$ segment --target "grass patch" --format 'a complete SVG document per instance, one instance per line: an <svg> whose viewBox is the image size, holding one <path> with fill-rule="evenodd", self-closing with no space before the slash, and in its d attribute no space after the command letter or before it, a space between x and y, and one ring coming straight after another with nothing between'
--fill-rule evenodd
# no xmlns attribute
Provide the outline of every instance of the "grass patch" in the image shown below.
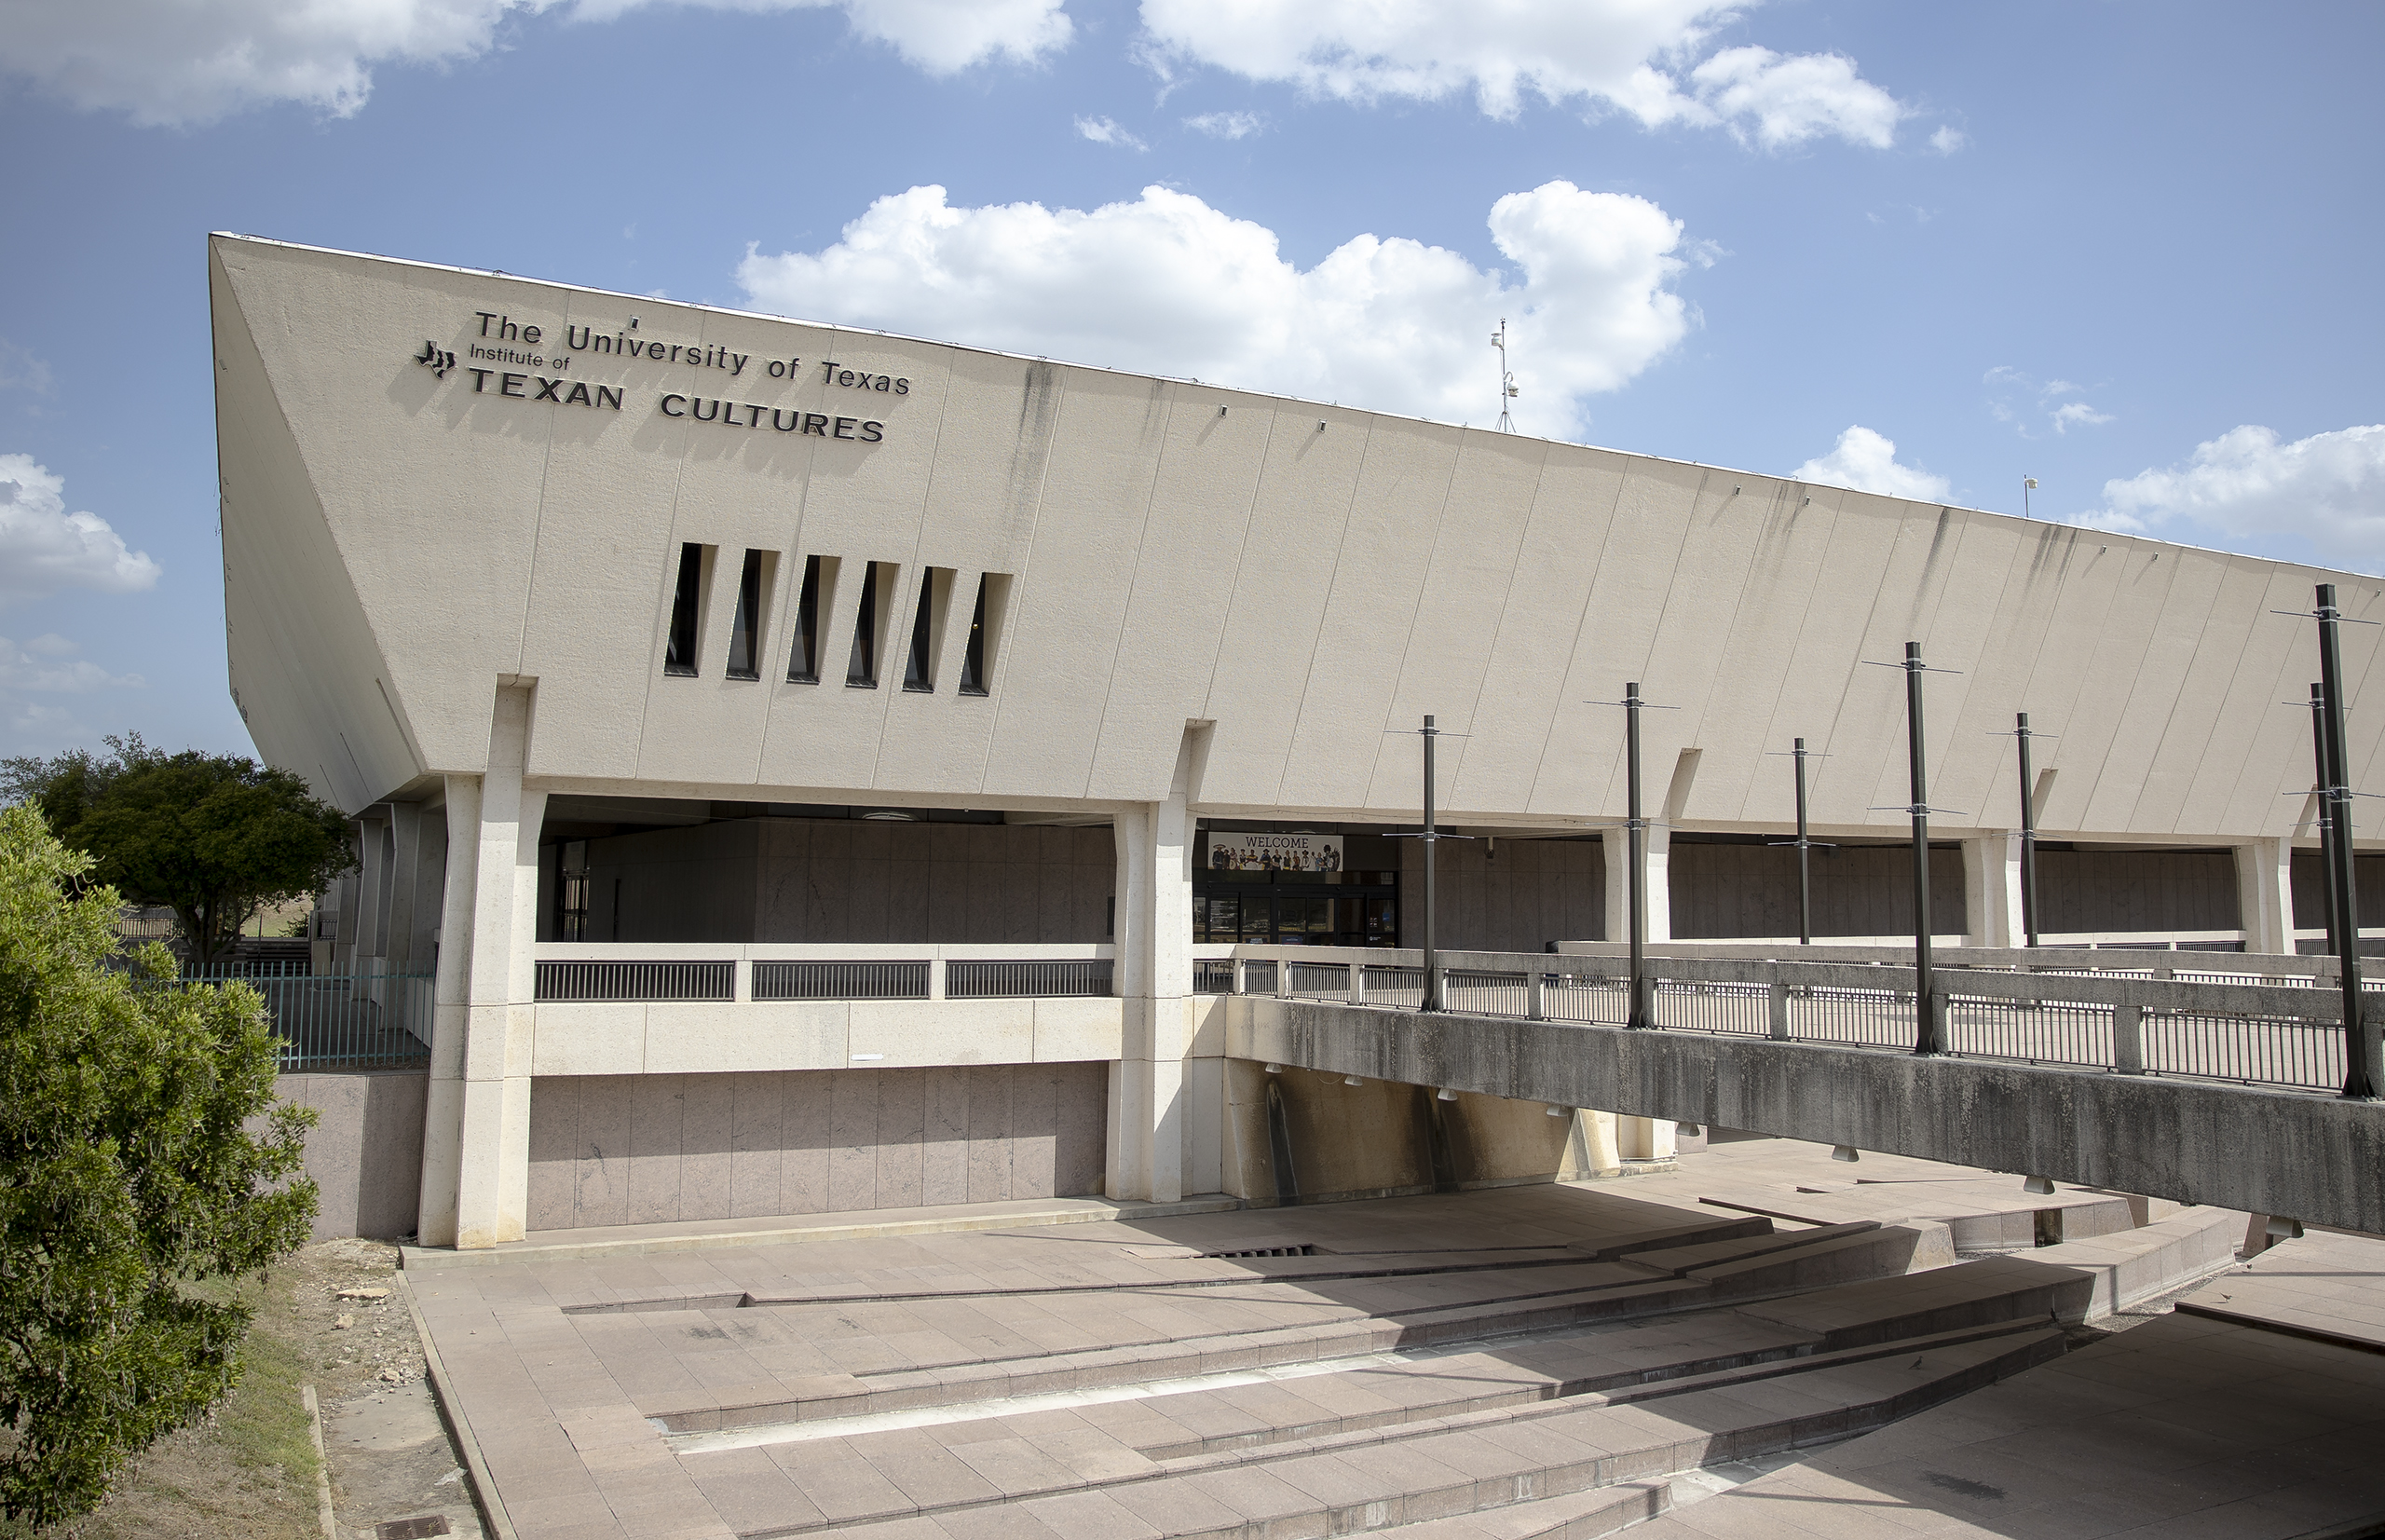
<svg viewBox="0 0 2385 1540"><path fill-rule="evenodd" d="M0 1521L0 1538L18 1540L187 1540L194 1536L238 1536L245 1540L320 1540L315 1485L318 1464L300 1392L310 1377L311 1357L297 1309L298 1277L285 1265L265 1279L211 1280L206 1293L241 1298L256 1310L242 1348L243 1371L238 1385L203 1422L163 1438L126 1465L107 1500L92 1513L39 1530Z"/></svg>

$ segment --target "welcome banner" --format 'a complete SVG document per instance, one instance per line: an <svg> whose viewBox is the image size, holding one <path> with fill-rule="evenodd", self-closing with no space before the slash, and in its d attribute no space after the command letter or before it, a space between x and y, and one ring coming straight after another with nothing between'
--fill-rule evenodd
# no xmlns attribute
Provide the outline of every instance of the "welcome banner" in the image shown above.
<svg viewBox="0 0 2385 1540"><path fill-rule="evenodd" d="M1343 838L1339 836L1211 831L1208 835L1208 869L1215 871L1269 870L1309 873L1340 872L1343 863Z"/></svg>

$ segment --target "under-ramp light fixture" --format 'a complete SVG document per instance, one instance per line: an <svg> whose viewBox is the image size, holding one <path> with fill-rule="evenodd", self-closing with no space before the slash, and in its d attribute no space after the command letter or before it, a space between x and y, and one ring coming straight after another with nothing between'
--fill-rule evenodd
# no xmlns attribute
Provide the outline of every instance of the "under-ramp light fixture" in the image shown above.
<svg viewBox="0 0 2385 1540"><path fill-rule="evenodd" d="M1701 1125L1696 1123L1683 1122L1677 1124L1677 1133L1694 1138L1702 1136L1703 1131Z"/></svg>
<svg viewBox="0 0 2385 1540"><path fill-rule="evenodd" d="M1860 1152L1855 1147L1842 1144L1833 1147L1831 1157L1834 1162L1854 1163L1860 1161Z"/></svg>
<svg viewBox="0 0 2385 1540"><path fill-rule="evenodd" d="M1441 1087L1437 1094L1437 1099L1445 1102L1451 1102L1458 1099L1458 1093L1449 1087Z"/></svg>
<svg viewBox="0 0 2385 1540"><path fill-rule="evenodd" d="M2024 1193L2038 1195L2051 1195L2055 1189L2050 1178L2039 1176L2029 1176L2024 1179L2023 1190Z"/></svg>
<svg viewBox="0 0 2385 1540"><path fill-rule="evenodd" d="M1360 1077L1345 1075L1342 1079L1342 1084L1351 1087L1359 1087L1365 1085L1365 1081Z"/></svg>
<svg viewBox="0 0 2385 1540"><path fill-rule="evenodd" d="M2272 1242L2303 1238L2304 1227L2298 1220L2281 1216L2269 1216L2263 1231Z"/></svg>
<svg viewBox="0 0 2385 1540"><path fill-rule="evenodd" d="M1555 1105L1550 1105L1546 1110L1546 1115L1552 1118L1560 1118L1570 1117L1574 1111L1573 1108Z"/></svg>
<svg viewBox="0 0 2385 1540"><path fill-rule="evenodd" d="M1271 1062L1264 1065L1264 1072L1271 1075L1282 1073L1284 1069L1283 1064Z"/></svg>

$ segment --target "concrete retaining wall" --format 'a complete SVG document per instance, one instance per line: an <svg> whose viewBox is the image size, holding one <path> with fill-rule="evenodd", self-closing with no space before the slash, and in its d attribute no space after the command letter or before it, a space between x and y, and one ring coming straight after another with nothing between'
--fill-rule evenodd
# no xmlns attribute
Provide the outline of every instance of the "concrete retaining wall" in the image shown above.
<svg viewBox="0 0 2385 1540"><path fill-rule="evenodd" d="M529 1231L1097 1194L1104 1172L1109 1064L1096 1062L746 1073L543 1077L534 1079L530 1120Z"/></svg>
<svg viewBox="0 0 2385 1540"><path fill-rule="evenodd" d="M428 1081L423 1070L401 1071L283 1074L277 1084L281 1100L317 1109L320 1119L307 1139L306 1171L317 1183L320 1196L313 1238L361 1236L393 1240L416 1230Z"/></svg>

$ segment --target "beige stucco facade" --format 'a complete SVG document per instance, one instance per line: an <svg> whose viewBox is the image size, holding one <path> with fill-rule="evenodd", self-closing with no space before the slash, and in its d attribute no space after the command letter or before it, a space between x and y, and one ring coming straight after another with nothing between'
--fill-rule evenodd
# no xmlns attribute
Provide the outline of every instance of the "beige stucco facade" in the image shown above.
<svg viewBox="0 0 2385 1540"><path fill-rule="evenodd" d="M1443 816L1482 830L1614 837L1626 802L1618 699L1628 680L1665 709L1646 719L1648 797L1670 827L1648 856L1661 934L1671 834L1786 834L1792 736L1828 752L1811 802L1817 836L1898 838L1907 799L1903 675L1883 667L1915 639L1930 665L1928 741L1939 837L1961 840L1969 934L2004 946L2019 926L2012 714L2040 729L2037 822L2049 839L2235 851L2239 931L2258 949L2291 946L2293 842L2309 831L2310 625L2311 584L2337 581L2349 615L2385 619L2377 580L2051 524L1243 391L462 269L217 235L210 247L231 687L262 754L378 827L376 942L440 970L421 1233L428 1244L491 1245L526 1232L534 1079L830 1071L844 1064L1111 1063L1105 1182L1117 1194L1163 1198L1233 1180L1236 1092L1192 984L1192 848L1202 817L1414 824L1422 715L1438 717ZM611 1007L538 1002L538 878L548 799L594 797L968 809L1110 825L1117 851L1107 934L1114 1000L816 1006ZM2385 716L2356 709L2385 627L2346 627L2357 784L2367 784ZM667 671L685 548L698 547L689 675ZM872 581L876 688L847 688L844 664ZM813 684L787 677L807 573L815 573ZM1625 845L1607 839L1607 934L1616 932ZM915 620L924 627L923 689L902 688ZM979 694L961 689L980 593ZM751 649L755 678L728 675L732 644Z"/></svg>

